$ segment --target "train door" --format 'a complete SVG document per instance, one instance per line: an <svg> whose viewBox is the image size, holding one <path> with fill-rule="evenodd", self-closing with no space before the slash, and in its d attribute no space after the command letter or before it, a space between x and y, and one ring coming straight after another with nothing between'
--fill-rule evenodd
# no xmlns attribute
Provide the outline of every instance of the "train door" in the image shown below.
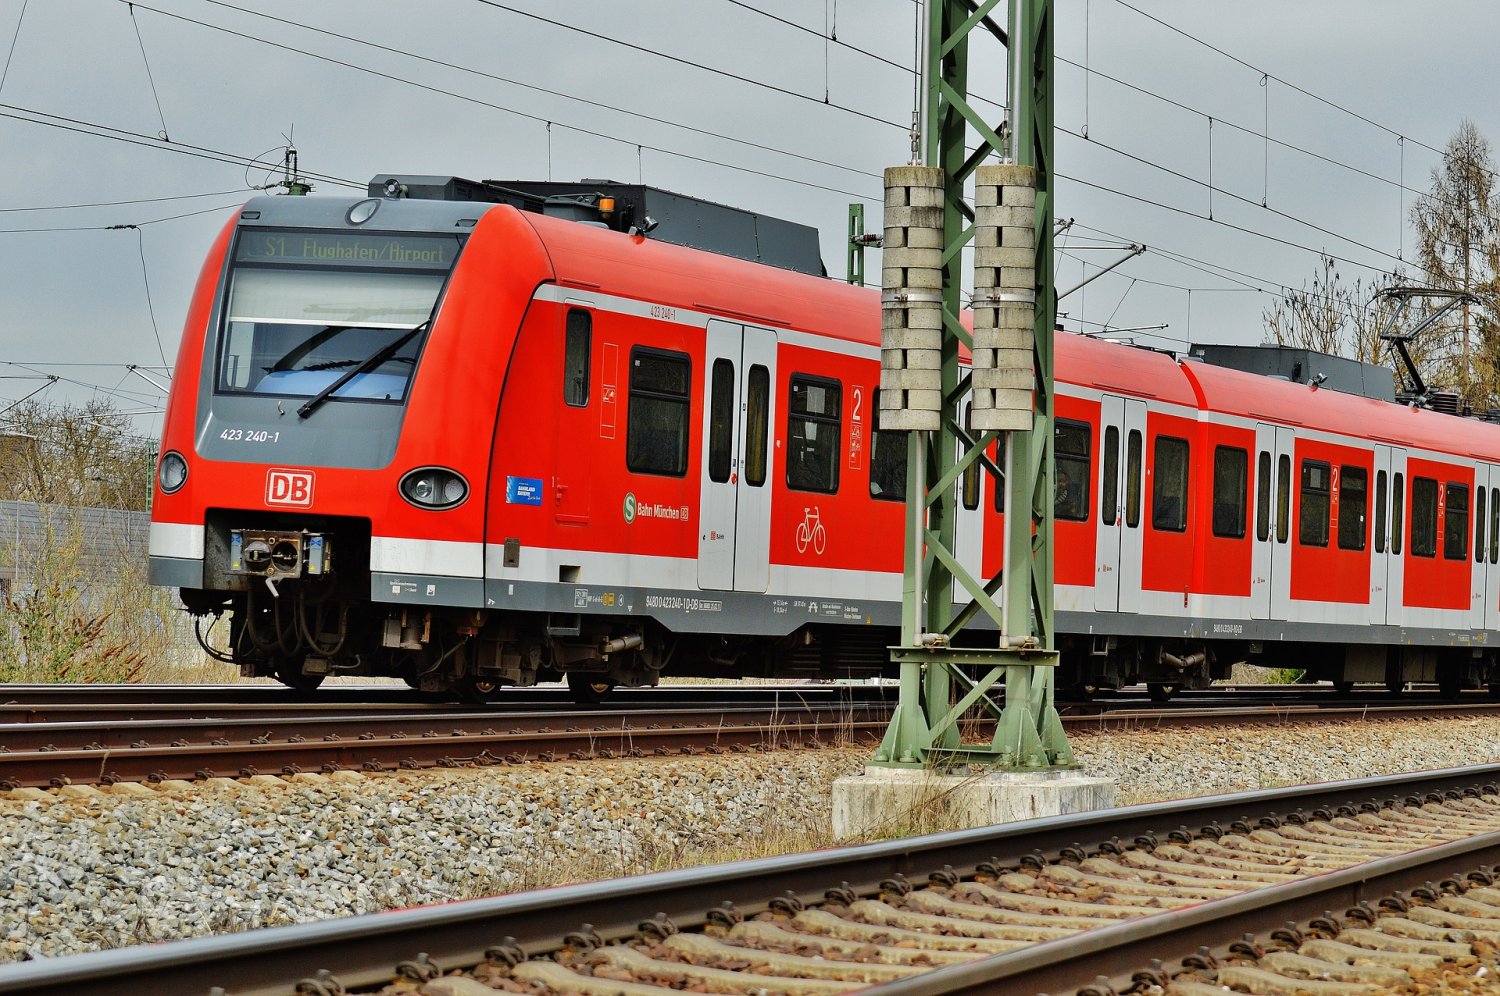
<svg viewBox="0 0 1500 996"><path fill-rule="evenodd" d="M706 380L702 444L703 459L699 509L698 584L703 589L764 591L768 581L770 500L769 476L769 429L772 423L772 372L775 350L775 334L767 330L714 320L707 325L704 363Z"/></svg>
<svg viewBox="0 0 1500 996"><path fill-rule="evenodd" d="M1372 533L1370 620L1372 624L1398 625L1402 622L1405 528L1406 454L1402 449L1376 444L1374 456L1374 520Z"/></svg>
<svg viewBox="0 0 1500 996"><path fill-rule="evenodd" d="M1146 406L1142 401L1106 395L1101 400L1097 504L1099 512L1094 597L1094 608L1098 611L1138 611L1142 557L1142 500Z"/></svg>
<svg viewBox="0 0 1500 996"><path fill-rule="evenodd" d="M1488 466L1488 503L1484 510L1485 524L1485 550L1483 554L1484 572L1486 577L1483 628L1491 631L1500 630L1500 466Z"/></svg>
<svg viewBox="0 0 1500 996"><path fill-rule="evenodd" d="M1257 469L1263 466L1262 453L1270 457L1271 468L1266 540L1256 543L1252 561L1252 618L1290 619L1292 610L1290 592L1293 516L1298 494L1298 483L1294 461L1295 435L1290 427L1257 424Z"/></svg>
<svg viewBox="0 0 1500 996"><path fill-rule="evenodd" d="M1490 628L1497 614L1494 608L1497 591L1493 575L1496 568L1488 562L1487 550L1491 537L1488 527L1491 510L1489 499L1492 488L1500 485L1500 468L1480 463L1476 466L1473 498L1470 506L1473 519L1472 597L1471 628L1478 631Z"/></svg>
<svg viewBox="0 0 1500 996"><path fill-rule="evenodd" d="M981 584L988 580L983 574L983 528L984 518L981 498L985 473L981 464L977 460L969 466L961 477L958 492L959 499L955 520L954 551L959 563L970 576ZM966 603L972 599L972 594L955 577L953 585L953 598L956 603ZM962 407L965 427L971 425L972 402L966 399ZM960 441L959 455L966 451Z"/></svg>

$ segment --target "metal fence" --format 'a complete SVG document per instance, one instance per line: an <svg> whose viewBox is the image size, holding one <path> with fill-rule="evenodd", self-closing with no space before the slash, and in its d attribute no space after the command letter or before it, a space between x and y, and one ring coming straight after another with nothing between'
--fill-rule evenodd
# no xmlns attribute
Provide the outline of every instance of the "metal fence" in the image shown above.
<svg viewBox="0 0 1500 996"><path fill-rule="evenodd" d="M149 513L106 508L66 506L16 501L0 501L0 581L17 588L27 587L32 579L64 566L81 579L104 580L142 571L148 555Z"/></svg>

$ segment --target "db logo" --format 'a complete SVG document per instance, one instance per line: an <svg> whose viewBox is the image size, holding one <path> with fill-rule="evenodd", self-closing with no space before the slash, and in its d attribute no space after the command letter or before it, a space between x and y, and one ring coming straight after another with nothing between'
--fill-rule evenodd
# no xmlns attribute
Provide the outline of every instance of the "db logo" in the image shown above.
<svg viewBox="0 0 1500 996"><path fill-rule="evenodd" d="M271 469L267 475L266 504L273 504L306 507L311 506L313 497L314 477L313 472L278 469Z"/></svg>

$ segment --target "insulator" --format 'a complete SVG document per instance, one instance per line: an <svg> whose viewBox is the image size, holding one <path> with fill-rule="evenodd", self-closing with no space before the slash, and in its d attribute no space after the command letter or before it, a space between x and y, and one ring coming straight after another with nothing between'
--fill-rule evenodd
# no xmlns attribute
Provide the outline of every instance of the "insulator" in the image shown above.
<svg viewBox="0 0 1500 996"><path fill-rule="evenodd" d="M972 362L972 428L978 430L1026 431L1033 426L1035 376L1034 370L1036 267L1035 213L1036 173L1032 167L1008 164L981 166L976 170L974 314Z"/></svg>
<svg viewBox="0 0 1500 996"><path fill-rule="evenodd" d="M943 401L941 370L944 209L944 172L932 167L906 166L885 169L885 186L881 363L879 417L881 430L938 430Z"/></svg>

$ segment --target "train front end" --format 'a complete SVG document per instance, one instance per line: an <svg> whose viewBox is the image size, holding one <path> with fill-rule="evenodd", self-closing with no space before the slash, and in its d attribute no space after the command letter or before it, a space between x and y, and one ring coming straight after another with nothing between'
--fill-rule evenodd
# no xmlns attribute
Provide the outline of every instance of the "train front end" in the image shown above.
<svg viewBox="0 0 1500 996"><path fill-rule="evenodd" d="M151 582L178 588L209 652L249 676L272 676L293 687L312 688L330 674L394 675L433 690L489 689L465 644L483 625L484 497L494 423L509 347L545 259L530 230L508 210L472 203L378 197L348 198L279 196L252 199L219 237L194 294L166 415L152 514L150 556Z"/></svg>

